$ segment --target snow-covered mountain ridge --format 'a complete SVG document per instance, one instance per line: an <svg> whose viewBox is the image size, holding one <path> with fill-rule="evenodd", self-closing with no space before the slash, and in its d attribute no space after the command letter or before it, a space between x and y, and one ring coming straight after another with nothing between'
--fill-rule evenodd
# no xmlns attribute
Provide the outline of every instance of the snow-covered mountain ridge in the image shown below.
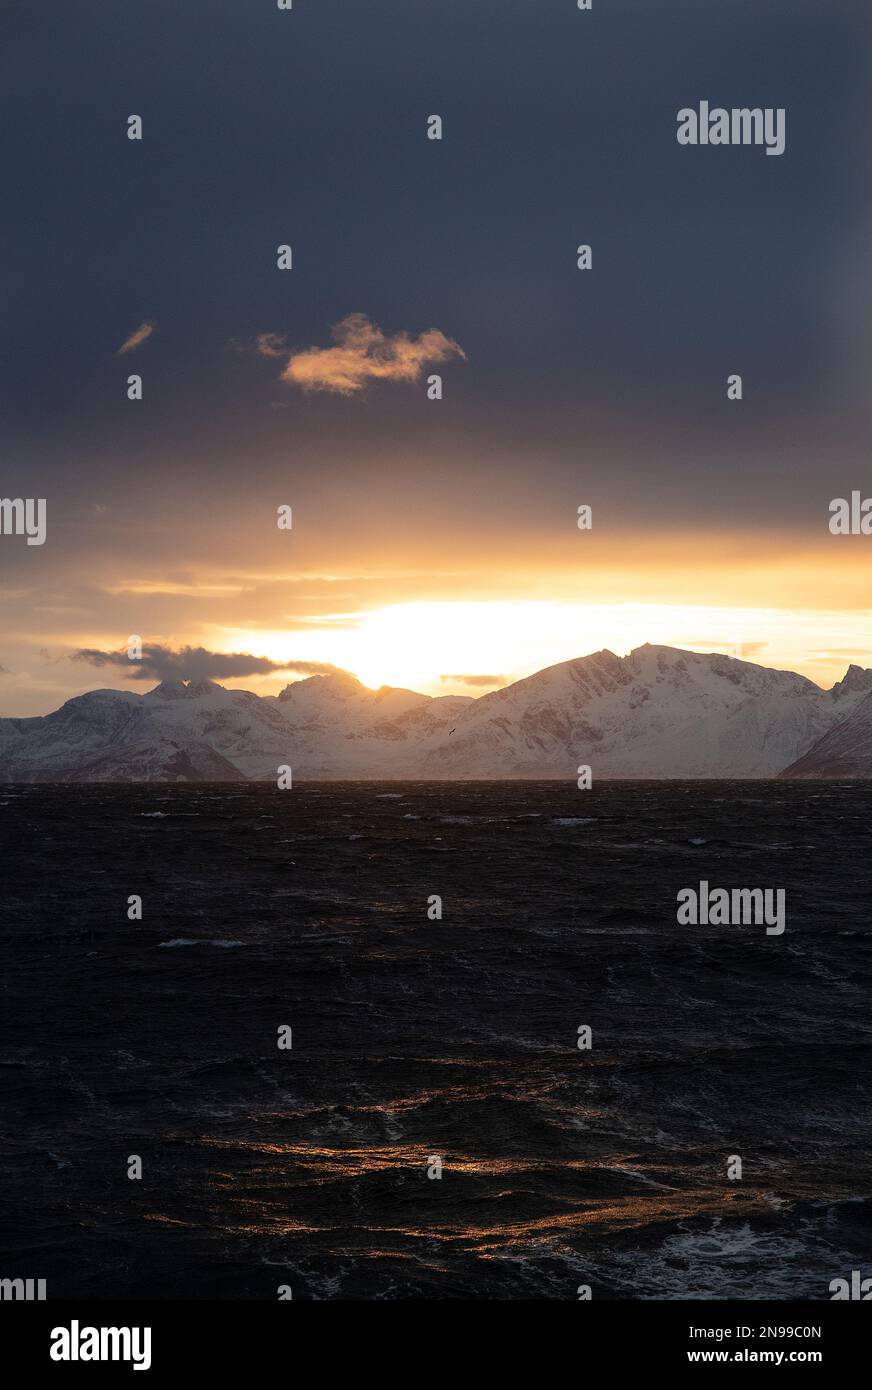
<svg viewBox="0 0 872 1390"><path fill-rule="evenodd" d="M589 764L595 778L755 778L776 776L797 762L865 703L872 713L872 671L855 666L828 692L801 676L726 657L646 644L621 658L606 650L550 667L482 697L432 697L386 686L374 692L343 672L296 681L274 698L225 688L210 681L165 681L142 696L129 691L97 690L67 701L60 709L42 718L0 718L0 781L145 781L275 779L279 765L291 765L295 779L429 779L574 778L579 765Z"/></svg>

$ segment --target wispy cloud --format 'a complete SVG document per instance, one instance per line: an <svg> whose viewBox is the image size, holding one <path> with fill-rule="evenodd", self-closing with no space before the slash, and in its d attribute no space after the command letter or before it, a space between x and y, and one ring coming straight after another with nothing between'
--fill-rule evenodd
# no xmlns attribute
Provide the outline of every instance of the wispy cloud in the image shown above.
<svg viewBox="0 0 872 1390"><path fill-rule="evenodd" d="M96 649L81 649L72 654L72 660L84 662L99 668L108 667L123 669L129 678L138 681L171 679L184 680L218 679L288 672L304 675L337 674L341 669L327 663L300 661L278 661L245 653L217 653L201 647L185 647L175 650L159 644L143 646L141 660L130 660L126 650L109 652Z"/></svg>
<svg viewBox="0 0 872 1390"><path fill-rule="evenodd" d="M744 642L737 638L730 639L723 636L719 638L685 638L670 644L690 649L701 649L708 653L716 653L731 654L739 649L745 658L762 653L770 644L766 641L750 641Z"/></svg>
<svg viewBox="0 0 872 1390"><path fill-rule="evenodd" d="M259 355L277 358L288 357L289 351L285 340L281 335L273 333L262 333L256 338L254 344L255 349Z"/></svg>
<svg viewBox="0 0 872 1390"><path fill-rule="evenodd" d="M273 333L262 334L255 341L255 350L262 356L287 359L281 375L283 381L299 386L303 390L349 395L362 391L368 383L375 381L413 383L420 379L425 367L439 364L454 356L466 359L461 346L437 329L431 329L414 338L404 331L389 336L362 314L351 314L331 329L332 347L314 347L298 352L291 351L282 337Z"/></svg>
<svg viewBox="0 0 872 1390"><path fill-rule="evenodd" d="M170 577L159 580L122 580L115 584L103 585L104 593L116 595L136 594L143 595L183 596L187 595L206 598L236 596L250 590L252 585L243 581L222 583L199 582L195 580L177 580Z"/></svg>
<svg viewBox="0 0 872 1390"><path fill-rule="evenodd" d="M117 352L117 356L125 355L135 350L150 338L157 325L152 321L145 320L129 336L120 347Z"/></svg>
<svg viewBox="0 0 872 1390"><path fill-rule="evenodd" d="M440 682L461 684L471 687L503 686L508 683L508 678L503 675L473 674L444 674L439 676Z"/></svg>

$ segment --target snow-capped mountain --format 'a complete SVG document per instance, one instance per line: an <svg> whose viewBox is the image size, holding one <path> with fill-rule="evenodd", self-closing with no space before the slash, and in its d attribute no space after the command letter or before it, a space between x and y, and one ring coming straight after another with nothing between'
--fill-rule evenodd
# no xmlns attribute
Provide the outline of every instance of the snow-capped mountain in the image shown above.
<svg viewBox="0 0 872 1390"><path fill-rule="evenodd" d="M290 684L274 699L288 719L295 724L319 729L348 730L360 724L374 723L403 714L407 711L431 703L429 697L404 689L384 687L374 691L365 686L350 673L338 672L332 675L311 677Z"/></svg>
<svg viewBox="0 0 872 1390"><path fill-rule="evenodd" d="M290 761L290 729L271 704L248 692L227 690L209 681L192 682L164 682L143 696L126 691L100 690L69 700L60 710L42 718L0 720L0 777L28 781L129 781L224 780L275 775L277 763Z"/></svg>
<svg viewBox="0 0 872 1390"><path fill-rule="evenodd" d="M872 694L867 694L852 710L848 717L839 721L801 757L780 774L787 779L872 779Z"/></svg>
<svg viewBox="0 0 872 1390"><path fill-rule="evenodd" d="M0 719L0 781L142 781L275 779L279 765L291 765L295 779L410 779L575 778L578 765L589 764L595 777L769 777L793 769L797 761L858 720L872 730L872 672L855 666L827 693L801 676L718 655L645 645L622 659L607 651L556 665L484 697L431 697L389 687L373 691L343 672L297 681L273 698L225 688L210 681L165 681L143 696L127 691L100 690L72 699L44 718Z"/></svg>
<svg viewBox="0 0 872 1390"><path fill-rule="evenodd" d="M872 670L863 668L855 664L851 664L848 669L844 678L833 686L830 693L835 703L841 703L847 701L849 705L856 704L858 696L862 697L872 692Z"/></svg>
<svg viewBox="0 0 872 1390"><path fill-rule="evenodd" d="M872 671L866 684L846 679L827 693L804 677L716 654L701 655L678 649L646 644L620 659L607 650L552 667L475 701L449 743L427 752L422 769L430 777L468 775L463 768L474 768L480 777L534 777L569 776L573 767L585 763L600 777L764 777L777 775L851 708L872 684Z"/></svg>
<svg viewBox="0 0 872 1390"><path fill-rule="evenodd" d="M290 684L273 701L295 733L294 765L302 776L331 779L351 778L414 777L421 755L433 744L438 744L464 711L477 702L471 697L431 697L389 686L372 691L349 674L316 676Z"/></svg>

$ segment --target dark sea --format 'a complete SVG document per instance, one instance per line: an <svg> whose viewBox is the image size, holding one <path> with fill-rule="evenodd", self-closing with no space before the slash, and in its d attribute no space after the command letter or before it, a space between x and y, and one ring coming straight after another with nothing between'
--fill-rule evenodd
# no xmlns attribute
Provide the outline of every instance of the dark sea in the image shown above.
<svg viewBox="0 0 872 1390"><path fill-rule="evenodd" d="M872 787L861 784L618 783L579 792L573 783L251 785L1 787L2 899L0 1275L48 1279L48 1297L276 1299L283 1285L298 1299L574 1300L584 1284L596 1299L830 1299L829 1281L872 1272L872 1026ZM770 937L763 926L678 926L676 893L703 880L714 886L785 888L787 931ZM130 895L142 897L143 920L127 920ZM292 1029L292 1048L279 1050L278 1029ZM127 1177L131 1155L141 1158L141 1180ZM592 1047L578 1048L581 1027L592 1029Z"/></svg>

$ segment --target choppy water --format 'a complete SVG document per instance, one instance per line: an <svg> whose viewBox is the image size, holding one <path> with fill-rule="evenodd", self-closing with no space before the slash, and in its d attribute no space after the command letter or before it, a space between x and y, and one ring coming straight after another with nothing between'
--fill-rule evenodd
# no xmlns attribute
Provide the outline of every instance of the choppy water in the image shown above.
<svg viewBox="0 0 872 1390"><path fill-rule="evenodd" d="M278 1284L291 1284L295 1298L570 1298L583 1282L600 1298L828 1298L829 1280L872 1268L872 1165L869 1154L872 791L861 784L611 784L587 792L554 784L263 787L0 787L0 831L3 835L0 1274L48 1278L50 1296L275 1298ZM678 927L675 893L706 878L714 885L786 888L788 926L781 938L759 927ZM128 895L143 896L144 921L127 921ZM726 1180L727 1158L742 1156L743 1181ZM143 1181L127 1179L128 1155L143 1157ZM277 1050L277 1028L293 1027L293 1051ZM593 1027L593 1050L575 1046L581 1024ZM427 920L431 894L443 897L443 920ZM445 1164L441 1181L426 1176L433 1155Z"/></svg>

